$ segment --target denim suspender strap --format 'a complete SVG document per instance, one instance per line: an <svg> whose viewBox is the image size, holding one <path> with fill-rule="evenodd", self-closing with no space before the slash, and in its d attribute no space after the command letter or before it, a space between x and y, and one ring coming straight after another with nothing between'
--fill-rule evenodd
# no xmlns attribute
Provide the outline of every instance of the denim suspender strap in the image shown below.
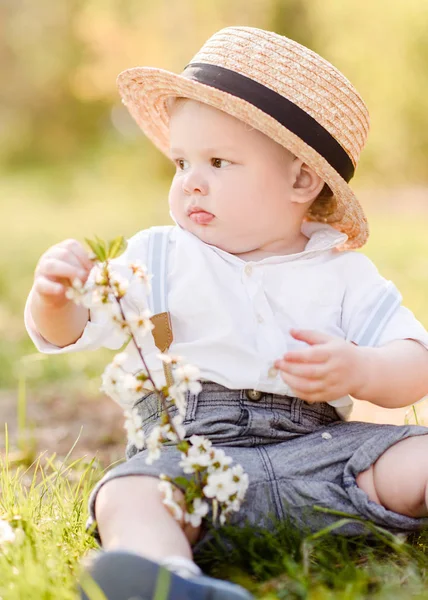
<svg viewBox="0 0 428 600"><path fill-rule="evenodd" d="M364 346L375 346L379 339L383 330L391 317L400 305L402 298L399 292L392 282L388 282L387 287L383 290L378 299L364 325L359 333L353 341L359 345Z"/></svg>
<svg viewBox="0 0 428 600"><path fill-rule="evenodd" d="M153 315L151 319L154 326L152 332L156 346L162 352L166 352L169 348L173 339L172 327L168 310L168 288L167 284L168 270L168 251L169 237L172 230L170 226L151 227L149 237L147 267L149 273L153 274L151 292L149 296L149 307ZM173 382L171 369L171 365L163 363L164 370L167 386L172 385Z"/></svg>

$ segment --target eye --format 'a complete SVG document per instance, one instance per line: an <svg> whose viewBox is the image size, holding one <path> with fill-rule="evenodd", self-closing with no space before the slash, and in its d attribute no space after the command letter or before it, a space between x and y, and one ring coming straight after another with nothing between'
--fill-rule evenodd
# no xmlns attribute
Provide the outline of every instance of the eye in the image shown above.
<svg viewBox="0 0 428 600"><path fill-rule="evenodd" d="M216 158L212 158L211 161L212 166L219 169L225 166L230 163L231 162L224 159Z"/></svg>
<svg viewBox="0 0 428 600"><path fill-rule="evenodd" d="M183 159L176 159L174 162L179 170L184 170L188 165L188 161L187 161Z"/></svg>

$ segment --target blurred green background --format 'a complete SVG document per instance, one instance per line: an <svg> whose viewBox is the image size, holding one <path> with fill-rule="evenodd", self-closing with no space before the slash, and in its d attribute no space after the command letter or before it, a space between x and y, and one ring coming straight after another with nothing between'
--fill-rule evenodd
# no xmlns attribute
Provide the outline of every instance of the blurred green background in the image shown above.
<svg viewBox="0 0 428 600"><path fill-rule="evenodd" d="M115 84L116 75L125 68L140 65L157 66L180 72L209 36L226 25L248 25L274 30L309 46L335 64L349 78L365 99L371 114L372 129L353 183L371 221L371 238L364 250L377 264L382 274L400 286L406 304L428 327L428 167L428 0L370 0L155 0L65 0L56 3L51 0L2 0L0 7L0 194L1 201L0 306L0 389L8 393L16 389L18 375L28 375L32 386L62 385L95 390L109 351L73 354L33 361L25 357L36 352L23 327L23 309L38 258L50 245L69 237L130 235L147 226L169 222L166 198L172 167L146 140L120 103Z"/></svg>

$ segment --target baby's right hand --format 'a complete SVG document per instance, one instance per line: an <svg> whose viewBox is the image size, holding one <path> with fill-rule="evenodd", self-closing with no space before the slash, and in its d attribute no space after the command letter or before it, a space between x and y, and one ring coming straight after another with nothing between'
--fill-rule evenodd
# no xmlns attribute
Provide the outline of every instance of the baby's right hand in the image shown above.
<svg viewBox="0 0 428 600"><path fill-rule="evenodd" d="M67 239L51 247L40 257L35 270L33 289L45 304L56 308L60 308L73 301L66 297L65 293L67 289L76 277L85 283L93 266L88 253L79 241L72 239Z"/></svg>

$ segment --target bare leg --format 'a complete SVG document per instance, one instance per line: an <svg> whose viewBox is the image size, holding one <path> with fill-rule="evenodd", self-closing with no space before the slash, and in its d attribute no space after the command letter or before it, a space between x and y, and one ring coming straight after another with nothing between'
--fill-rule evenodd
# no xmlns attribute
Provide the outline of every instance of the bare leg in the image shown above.
<svg viewBox="0 0 428 600"><path fill-rule="evenodd" d="M158 489L159 479L154 477L142 476L129 476L114 479L106 483L99 491L96 501L96 516L98 528L104 549L109 550L125 550L136 553L153 560L158 561L169 556L181 556L192 559L191 544L195 542L199 533L199 528L193 528L188 525L183 529L182 524L178 523L162 502L161 495ZM182 501L183 497L178 488L176 501Z"/></svg>
<svg viewBox="0 0 428 600"><path fill-rule="evenodd" d="M106 552L100 553L87 565L79 582L79 588L82 600L95 598L95 589L103 591L103 597L112 599L151 598L158 597L161 570L166 569L171 574L163 583L168 582L168 589L161 593L162 598L209 598L213 600L252 600L253 596L236 584L204 576L192 561L191 544L197 540L200 528L184 527L174 519L163 503L158 487L159 478L146 476L129 476L110 480L98 492L95 509L99 533ZM183 501L183 494L177 489L175 501L179 503Z"/></svg>
<svg viewBox="0 0 428 600"><path fill-rule="evenodd" d="M371 500L382 505L389 510L408 516L417 518L428 516L428 435L411 437L398 442L391 447L367 470L357 475L357 483L362 490L366 492Z"/></svg>

